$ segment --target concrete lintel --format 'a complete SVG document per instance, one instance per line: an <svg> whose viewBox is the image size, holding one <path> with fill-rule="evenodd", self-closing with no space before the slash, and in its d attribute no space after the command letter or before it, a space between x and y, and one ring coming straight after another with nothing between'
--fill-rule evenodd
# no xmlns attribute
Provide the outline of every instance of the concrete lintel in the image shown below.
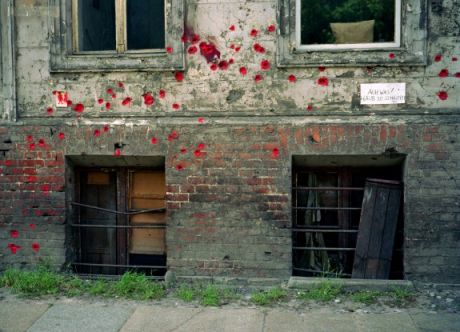
<svg viewBox="0 0 460 332"><path fill-rule="evenodd" d="M341 285L348 290L357 290L355 289L364 290L390 290L396 288L414 288L413 282L406 280L386 280L364 279L348 279L326 278L312 278L294 277L290 277L288 284L288 288L303 289L308 289L316 286L323 282L329 282Z"/></svg>

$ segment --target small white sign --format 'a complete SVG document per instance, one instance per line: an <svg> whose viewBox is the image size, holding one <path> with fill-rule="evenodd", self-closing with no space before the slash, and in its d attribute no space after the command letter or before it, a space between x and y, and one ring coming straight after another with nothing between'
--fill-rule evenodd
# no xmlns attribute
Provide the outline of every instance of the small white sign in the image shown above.
<svg viewBox="0 0 460 332"><path fill-rule="evenodd" d="M54 91L53 93L55 97L55 106L59 108L66 107L68 107L68 93L64 91Z"/></svg>
<svg viewBox="0 0 460 332"><path fill-rule="evenodd" d="M406 89L406 83L374 83L372 84L361 84L360 88L361 98L361 104L367 105L372 104L401 104L405 103Z"/></svg>

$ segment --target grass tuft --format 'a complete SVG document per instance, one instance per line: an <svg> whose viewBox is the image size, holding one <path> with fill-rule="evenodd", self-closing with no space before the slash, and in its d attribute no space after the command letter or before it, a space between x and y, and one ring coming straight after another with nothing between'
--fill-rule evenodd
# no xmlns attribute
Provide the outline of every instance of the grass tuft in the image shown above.
<svg viewBox="0 0 460 332"><path fill-rule="evenodd" d="M219 290L216 286L212 285L208 285L203 289L201 290L200 295L200 304L204 305L205 306L219 306L220 304L220 294Z"/></svg>
<svg viewBox="0 0 460 332"><path fill-rule="evenodd" d="M197 295L195 290L187 285L183 284L178 288L177 288L175 292L175 296L185 302L191 302L196 298L196 294Z"/></svg>
<svg viewBox="0 0 460 332"><path fill-rule="evenodd" d="M376 302L379 297L383 295L383 293L378 291L364 290L365 291L360 291L352 293L351 296L351 301L367 304L372 304Z"/></svg>
<svg viewBox="0 0 460 332"><path fill-rule="evenodd" d="M113 293L118 296L133 299L140 299L144 300L151 299L158 299L163 298L166 294L164 287L160 283L149 280L145 275L133 272L126 272L119 281L116 282L113 287Z"/></svg>
<svg viewBox="0 0 460 332"><path fill-rule="evenodd" d="M266 291L260 291L252 293L251 297L251 301L256 304L261 305L269 305L279 301L287 297L287 295L288 295L286 291L279 287L275 287L270 289Z"/></svg>
<svg viewBox="0 0 460 332"><path fill-rule="evenodd" d="M297 298L304 300L312 300L325 302L333 300L343 292L343 289L342 285L334 283L328 281L324 281L307 291L303 292L299 292Z"/></svg>
<svg viewBox="0 0 460 332"><path fill-rule="evenodd" d="M62 276L57 274L42 267L41 267L34 271L23 271L16 269L10 269L6 270L2 278L1 284L14 290L14 291L26 296L37 296L57 294L60 290L60 286L64 280Z"/></svg>

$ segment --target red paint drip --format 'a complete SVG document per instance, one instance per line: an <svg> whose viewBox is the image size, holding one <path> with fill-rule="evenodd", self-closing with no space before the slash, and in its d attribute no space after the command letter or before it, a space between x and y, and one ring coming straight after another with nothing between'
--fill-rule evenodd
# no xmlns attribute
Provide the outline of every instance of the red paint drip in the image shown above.
<svg viewBox="0 0 460 332"><path fill-rule="evenodd" d="M118 82L118 87L123 89L124 87L124 83L122 82Z"/></svg>
<svg viewBox="0 0 460 332"><path fill-rule="evenodd" d="M94 137L100 137L101 133L99 129L95 129L93 133Z"/></svg>
<svg viewBox="0 0 460 332"><path fill-rule="evenodd" d="M115 157L119 157L121 154L121 149L117 148L116 150L115 148L114 155Z"/></svg>
<svg viewBox="0 0 460 332"><path fill-rule="evenodd" d="M105 107L108 111L109 110L111 109L111 103L110 102L106 102Z"/></svg>
<svg viewBox="0 0 460 332"><path fill-rule="evenodd" d="M16 230L11 230L10 233L11 238L18 238L19 236L19 232Z"/></svg>
<svg viewBox="0 0 460 332"><path fill-rule="evenodd" d="M32 242L31 248L32 246L32 250L38 253L40 249L40 245L38 243L34 242L33 244Z"/></svg>
<svg viewBox="0 0 460 332"><path fill-rule="evenodd" d="M263 79L262 75L258 74L257 73L254 77L254 81L257 82L259 82L263 80Z"/></svg>
<svg viewBox="0 0 460 332"><path fill-rule="evenodd" d="M261 59L260 66L262 70L269 70L270 68L270 62L268 60L264 59L262 61Z"/></svg>
<svg viewBox="0 0 460 332"><path fill-rule="evenodd" d="M200 54L206 59L207 63L214 62L221 58L220 57L221 53L220 52L213 43L200 42L199 46L200 50Z"/></svg>
<svg viewBox="0 0 460 332"><path fill-rule="evenodd" d="M112 88L109 88L106 90L107 94L112 95L114 94L114 92Z"/></svg>
<svg viewBox="0 0 460 332"><path fill-rule="evenodd" d="M58 135L58 137L61 141L62 140L65 138L65 134L62 132L61 131Z"/></svg>
<svg viewBox="0 0 460 332"><path fill-rule="evenodd" d="M395 54L393 53L389 53L389 58L391 59L395 59Z"/></svg>
<svg viewBox="0 0 460 332"><path fill-rule="evenodd" d="M258 30L256 29L252 29L250 32L250 36L253 37L257 37L258 33Z"/></svg>
<svg viewBox="0 0 460 332"><path fill-rule="evenodd" d="M44 148L46 145L45 141L42 137L41 139L39 139L38 143L39 147Z"/></svg>
<svg viewBox="0 0 460 332"><path fill-rule="evenodd" d="M182 72L175 72L175 78L177 82L182 82L184 78L184 73Z"/></svg>
<svg viewBox="0 0 460 332"><path fill-rule="evenodd" d="M17 250L22 249L22 247L13 243L9 243L7 246L10 250L12 254L16 254L17 252Z"/></svg>
<svg viewBox="0 0 460 332"><path fill-rule="evenodd" d="M449 74L448 69L443 69L439 72L438 76L441 78L449 77L448 76Z"/></svg>
<svg viewBox="0 0 460 332"><path fill-rule="evenodd" d="M235 25L231 25L229 28L230 31L235 31Z"/></svg>
<svg viewBox="0 0 460 332"><path fill-rule="evenodd" d="M272 24L268 26L267 31L270 32L275 32L276 28L274 24Z"/></svg>
<svg viewBox="0 0 460 332"><path fill-rule="evenodd" d="M156 137L152 137L150 141L152 145L154 145L158 143L158 139Z"/></svg>
<svg viewBox="0 0 460 332"><path fill-rule="evenodd" d="M105 132L109 132L110 128L109 125L104 125L103 130Z"/></svg>
<svg viewBox="0 0 460 332"><path fill-rule="evenodd" d="M256 53L261 53L261 54L265 53L265 48L258 43L255 43L253 46L254 51L258 52Z"/></svg>
<svg viewBox="0 0 460 332"><path fill-rule="evenodd" d="M97 101L99 105L100 103L100 105L103 104L104 100L105 99L99 98Z"/></svg>
<svg viewBox="0 0 460 332"><path fill-rule="evenodd" d="M200 150L206 149L205 148L205 144L203 143L199 143L201 144L198 144L197 148Z"/></svg>
<svg viewBox="0 0 460 332"><path fill-rule="evenodd" d="M130 105L131 101L132 103L132 99L131 97L127 97L123 99L122 104L124 106Z"/></svg>
<svg viewBox="0 0 460 332"><path fill-rule="evenodd" d="M308 112L309 111L312 111L313 109L313 107L310 103L307 107Z"/></svg>
<svg viewBox="0 0 460 332"><path fill-rule="evenodd" d="M151 93L152 92L148 92L143 95L144 100L144 104L148 106L149 106L153 105L155 100Z"/></svg>
<svg viewBox="0 0 460 332"><path fill-rule="evenodd" d="M440 62L442 59L442 55L441 54L437 54L436 56L435 54L434 61L436 62Z"/></svg>
<svg viewBox="0 0 460 332"><path fill-rule="evenodd" d="M74 111L78 113L82 113L84 110L84 105L81 103L79 103L74 106Z"/></svg>
<svg viewBox="0 0 460 332"><path fill-rule="evenodd" d="M329 81L327 77L320 77L319 79L318 77L317 83L318 85L323 86L327 86L329 85Z"/></svg>
<svg viewBox="0 0 460 332"><path fill-rule="evenodd" d="M47 110L47 114L50 115L52 114L54 110L53 109L52 107L48 107Z"/></svg>
<svg viewBox="0 0 460 332"><path fill-rule="evenodd" d="M29 149L30 151L34 151L36 147L35 143L30 143L29 145Z"/></svg>
<svg viewBox="0 0 460 332"><path fill-rule="evenodd" d="M288 76L288 81L292 83L295 83L296 81L296 76L292 74Z"/></svg>
<svg viewBox="0 0 460 332"><path fill-rule="evenodd" d="M247 75L247 71L246 67L241 67L239 70L240 74L244 76Z"/></svg>
<svg viewBox="0 0 460 332"><path fill-rule="evenodd" d="M201 150L197 149L194 151L194 155L197 157L200 157L202 154Z"/></svg>
<svg viewBox="0 0 460 332"><path fill-rule="evenodd" d="M279 156L279 149L277 148L273 148L271 156L273 157L271 158L278 158Z"/></svg>
<svg viewBox="0 0 460 332"><path fill-rule="evenodd" d="M165 90L161 90L163 89L159 90L159 98L164 99L166 97L166 93Z"/></svg>
<svg viewBox="0 0 460 332"><path fill-rule="evenodd" d="M217 65L213 63L214 64L211 64L210 68L212 71L216 71L218 68L218 66Z"/></svg>
<svg viewBox="0 0 460 332"><path fill-rule="evenodd" d="M197 53L198 49L195 45L193 45L189 47L188 52L189 55L192 55Z"/></svg>
<svg viewBox="0 0 460 332"><path fill-rule="evenodd" d="M218 65L219 69L222 70L227 70L229 65L227 61L225 60L223 60L219 62Z"/></svg>
<svg viewBox="0 0 460 332"><path fill-rule="evenodd" d="M442 99L443 101L448 99L448 95L446 91L440 91L437 94L437 95L441 101Z"/></svg>
<svg viewBox="0 0 460 332"><path fill-rule="evenodd" d="M173 109L175 110L179 110L180 108L180 104L176 103L175 102L172 106Z"/></svg>
<svg viewBox="0 0 460 332"><path fill-rule="evenodd" d="M169 46L166 47L166 51L168 54L172 54L173 52L173 47Z"/></svg>

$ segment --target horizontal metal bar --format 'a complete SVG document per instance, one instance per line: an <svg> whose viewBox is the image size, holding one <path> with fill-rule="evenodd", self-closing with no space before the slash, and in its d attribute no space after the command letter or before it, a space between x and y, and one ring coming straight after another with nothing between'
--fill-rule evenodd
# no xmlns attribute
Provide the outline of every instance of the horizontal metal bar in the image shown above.
<svg viewBox="0 0 460 332"><path fill-rule="evenodd" d="M346 276L350 276L351 278L351 274L345 273L338 273L322 271L318 270L310 269L299 268L293 267L293 270L308 272L312 273L316 273L328 275L333 275Z"/></svg>
<svg viewBox="0 0 460 332"><path fill-rule="evenodd" d="M153 228L166 229L167 225L163 224L151 225L111 225L91 224L72 224L69 226L73 227L88 228L118 228L122 229L141 228Z"/></svg>
<svg viewBox="0 0 460 332"><path fill-rule="evenodd" d="M294 232L302 232L311 233L309 232L315 233L313 232L322 233L358 233L359 231L360 230L355 230L335 229L322 229L310 228L306 228L300 229L292 228L291 230Z"/></svg>
<svg viewBox="0 0 460 332"><path fill-rule="evenodd" d="M293 207L293 209L298 210L361 210L361 208L355 207Z"/></svg>
<svg viewBox="0 0 460 332"><path fill-rule="evenodd" d="M164 268L168 268L165 266L160 266L140 265L133 265L113 264L106 264L86 263L81 263L73 262L72 265L79 266L84 266L103 267L107 267L126 268L149 268L153 269Z"/></svg>
<svg viewBox="0 0 460 332"><path fill-rule="evenodd" d="M294 223L293 228L306 229L312 228L317 229L343 229L337 225L319 225L312 227L312 225L301 225L295 224Z"/></svg>
<svg viewBox="0 0 460 332"><path fill-rule="evenodd" d="M104 279L112 280L121 279L119 278L123 275L102 274L91 274L75 272L79 277L87 279L95 279L93 280ZM144 276L148 279L157 280L164 280L164 276L153 276L146 275Z"/></svg>
<svg viewBox="0 0 460 332"><path fill-rule="evenodd" d="M354 251L357 249L353 248L343 248L325 247L294 247L291 249L296 250L303 250L322 251Z"/></svg>
<svg viewBox="0 0 460 332"><path fill-rule="evenodd" d="M364 187L294 187L291 189L296 190L306 190L325 191L364 191Z"/></svg>
<svg viewBox="0 0 460 332"><path fill-rule="evenodd" d="M76 202L71 202L71 204L77 206L92 209L109 213L119 214L126 215L133 215L146 213L155 212L165 212L167 208L157 208L141 210L128 212L108 209L103 208L91 205L84 204Z"/></svg>

